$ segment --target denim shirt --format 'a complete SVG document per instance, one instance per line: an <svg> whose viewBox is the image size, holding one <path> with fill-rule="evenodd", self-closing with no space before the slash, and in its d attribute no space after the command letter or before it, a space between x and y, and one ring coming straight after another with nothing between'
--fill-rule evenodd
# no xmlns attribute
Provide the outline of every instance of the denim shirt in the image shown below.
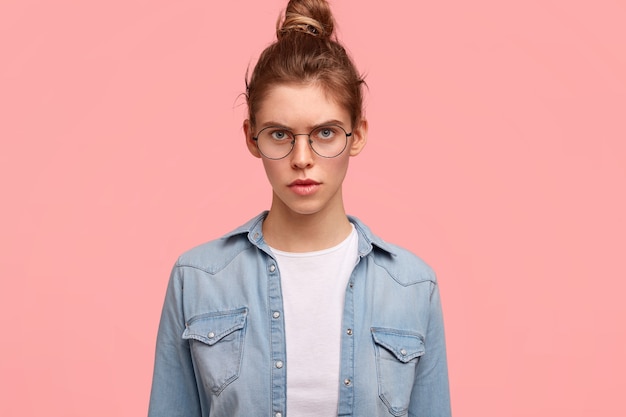
<svg viewBox="0 0 626 417"><path fill-rule="evenodd" d="M290 417L286 405L286 354L280 274L277 264L263 238L262 227L265 212L220 239L199 246L182 255L173 268L167 291L157 338L154 374L148 416L153 417L195 416L228 417ZM424 262L410 252L381 240L356 218L350 217L358 233L358 260L346 288L342 322L338 415L361 417L391 416L436 417L451 416L443 322L438 288L434 273ZM320 338L328 337L322 328L315 328Z"/></svg>

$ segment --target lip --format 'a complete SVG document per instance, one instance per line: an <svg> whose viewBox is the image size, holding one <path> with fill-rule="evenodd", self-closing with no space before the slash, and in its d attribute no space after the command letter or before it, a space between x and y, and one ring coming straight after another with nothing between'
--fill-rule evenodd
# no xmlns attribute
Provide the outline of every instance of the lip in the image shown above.
<svg viewBox="0 0 626 417"><path fill-rule="evenodd" d="M295 180L288 185L291 186L300 186L315 185L319 185L319 182L315 181L311 179L297 179Z"/></svg>
<svg viewBox="0 0 626 417"><path fill-rule="evenodd" d="M308 179L298 179L291 182L288 186L293 192L299 195L303 196L310 195L316 192L320 188L320 183L314 180Z"/></svg>

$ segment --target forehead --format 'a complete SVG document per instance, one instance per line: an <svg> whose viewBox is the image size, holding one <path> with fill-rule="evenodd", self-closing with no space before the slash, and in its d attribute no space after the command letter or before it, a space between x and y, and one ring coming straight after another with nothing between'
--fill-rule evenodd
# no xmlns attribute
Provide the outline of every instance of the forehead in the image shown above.
<svg viewBox="0 0 626 417"><path fill-rule="evenodd" d="M262 101L256 114L256 121L258 125L279 124L294 128L298 127L307 128L333 120L339 121L347 126L350 121L350 114L332 95L316 84L311 83L307 84L281 84L271 87Z"/></svg>

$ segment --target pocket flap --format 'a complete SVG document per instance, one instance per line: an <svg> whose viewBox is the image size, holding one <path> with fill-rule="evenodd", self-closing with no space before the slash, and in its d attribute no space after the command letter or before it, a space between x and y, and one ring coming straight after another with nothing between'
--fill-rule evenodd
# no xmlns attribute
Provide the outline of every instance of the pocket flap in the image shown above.
<svg viewBox="0 0 626 417"><path fill-rule="evenodd" d="M386 328L371 328L372 335L375 343L391 352L399 361L405 363L424 354L425 350L423 338L420 334L406 331Z"/></svg>
<svg viewBox="0 0 626 417"><path fill-rule="evenodd" d="M245 325L248 309L244 307L234 310L208 313L192 317L186 324L185 330L183 334L183 339L194 339L209 345L213 345L226 336L237 330L242 329Z"/></svg>

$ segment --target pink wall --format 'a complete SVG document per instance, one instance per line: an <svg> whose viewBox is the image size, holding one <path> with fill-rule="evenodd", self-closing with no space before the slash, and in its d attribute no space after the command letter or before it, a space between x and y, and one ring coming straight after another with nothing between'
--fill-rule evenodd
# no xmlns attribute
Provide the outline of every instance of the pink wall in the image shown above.
<svg viewBox="0 0 626 417"><path fill-rule="evenodd" d="M347 207L386 239L413 249L437 269L441 283L447 327L454 413L458 416L625 416L623 393L626 382L626 265L626 3L619 1L463 1L441 2L335 0L334 5L342 40L348 45L369 83L367 114L371 126L369 146L353 162L346 186ZM157 324L169 270L179 252L224 233L268 206L269 193L260 162L246 153L240 128L244 110L242 98L245 68L272 39L275 17L286 1L164 1L3 1L0 5L0 183L2 194L0 225L0 416L134 416L146 414Z"/></svg>

